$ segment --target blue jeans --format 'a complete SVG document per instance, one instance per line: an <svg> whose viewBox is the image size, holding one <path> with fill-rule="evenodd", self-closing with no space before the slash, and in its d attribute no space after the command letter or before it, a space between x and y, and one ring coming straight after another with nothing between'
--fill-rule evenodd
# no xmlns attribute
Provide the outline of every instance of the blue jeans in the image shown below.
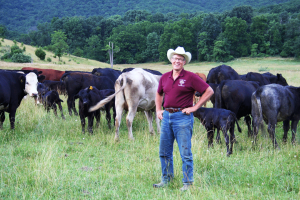
<svg viewBox="0 0 300 200"><path fill-rule="evenodd" d="M159 152L161 164L162 172L162 182L167 182L171 180L174 176L173 165L173 144L175 139L177 141L182 161L183 180L183 184L192 184L194 180L193 179L193 158L191 150L191 142L193 127L194 118L192 113L189 115L181 112L181 111L173 113L169 113L168 111L163 111L163 118L161 128L160 143Z"/></svg>

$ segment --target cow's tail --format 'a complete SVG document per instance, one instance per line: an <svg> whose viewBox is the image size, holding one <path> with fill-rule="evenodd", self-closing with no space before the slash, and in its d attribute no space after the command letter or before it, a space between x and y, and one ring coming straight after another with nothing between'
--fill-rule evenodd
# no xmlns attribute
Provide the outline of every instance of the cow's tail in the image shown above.
<svg viewBox="0 0 300 200"><path fill-rule="evenodd" d="M100 101L94 106L90 107L89 112L92 112L99 109L112 100L118 93L124 89L127 83L127 78L125 74L123 74L125 73L121 74L117 80L116 79L115 85L117 84L121 85L122 80L123 80L123 84L121 88L113 94L104 99Z"/></svg>
<svg viewBox="0 0 300 200"><path fill-rule="evenodd" d="M259 128L263 123L262 107L261 104L260 94L256 94L261 92L259 91L258 90L253 93L251 98L252 108L251 113L253 120L253 124L254 134L258 134Z"/></svg>

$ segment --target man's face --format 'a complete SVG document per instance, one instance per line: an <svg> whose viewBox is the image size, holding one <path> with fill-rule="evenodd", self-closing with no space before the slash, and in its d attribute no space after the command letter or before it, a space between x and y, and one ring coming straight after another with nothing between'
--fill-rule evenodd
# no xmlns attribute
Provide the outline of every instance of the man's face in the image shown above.
<svg viewBox="0 0 300 200"><path fill-rule="evenodd" d="M171 60L172 62L173 69L176 71L178 71L182 70L184 65L185 65L186 62L183 56L179 55L174 55Z"/></svg>

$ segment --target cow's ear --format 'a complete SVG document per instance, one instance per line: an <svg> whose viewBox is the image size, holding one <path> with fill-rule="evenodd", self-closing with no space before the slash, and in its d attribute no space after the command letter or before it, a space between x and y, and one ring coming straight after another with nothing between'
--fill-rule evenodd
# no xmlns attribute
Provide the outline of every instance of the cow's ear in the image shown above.
<svg viewBox="0 0 300 200"><path fill-rule="evenodd" d="M23 74L21 77L20 75L20 79L19 77L21 83L24 84L25 84L26 78Z"/></svg>
<svg viewBox="0 0 300 200"><path fill-rule="evenodd" d="M36 78L38 78L38 82L40 82L44 80L45 78L45 76L44 75L40 75Z"/></svg>

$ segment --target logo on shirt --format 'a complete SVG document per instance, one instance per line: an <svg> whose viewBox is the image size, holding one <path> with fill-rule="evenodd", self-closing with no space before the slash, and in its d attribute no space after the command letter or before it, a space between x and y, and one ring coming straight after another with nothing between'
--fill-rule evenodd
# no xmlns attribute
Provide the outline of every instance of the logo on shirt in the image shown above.
<svg viewBox="0 0 300 200"><path fill-rule="evenodd" d="M179 83L178 86L180 86L184 87L184 83L187 81L183 79L179 79Z"/></svg>

